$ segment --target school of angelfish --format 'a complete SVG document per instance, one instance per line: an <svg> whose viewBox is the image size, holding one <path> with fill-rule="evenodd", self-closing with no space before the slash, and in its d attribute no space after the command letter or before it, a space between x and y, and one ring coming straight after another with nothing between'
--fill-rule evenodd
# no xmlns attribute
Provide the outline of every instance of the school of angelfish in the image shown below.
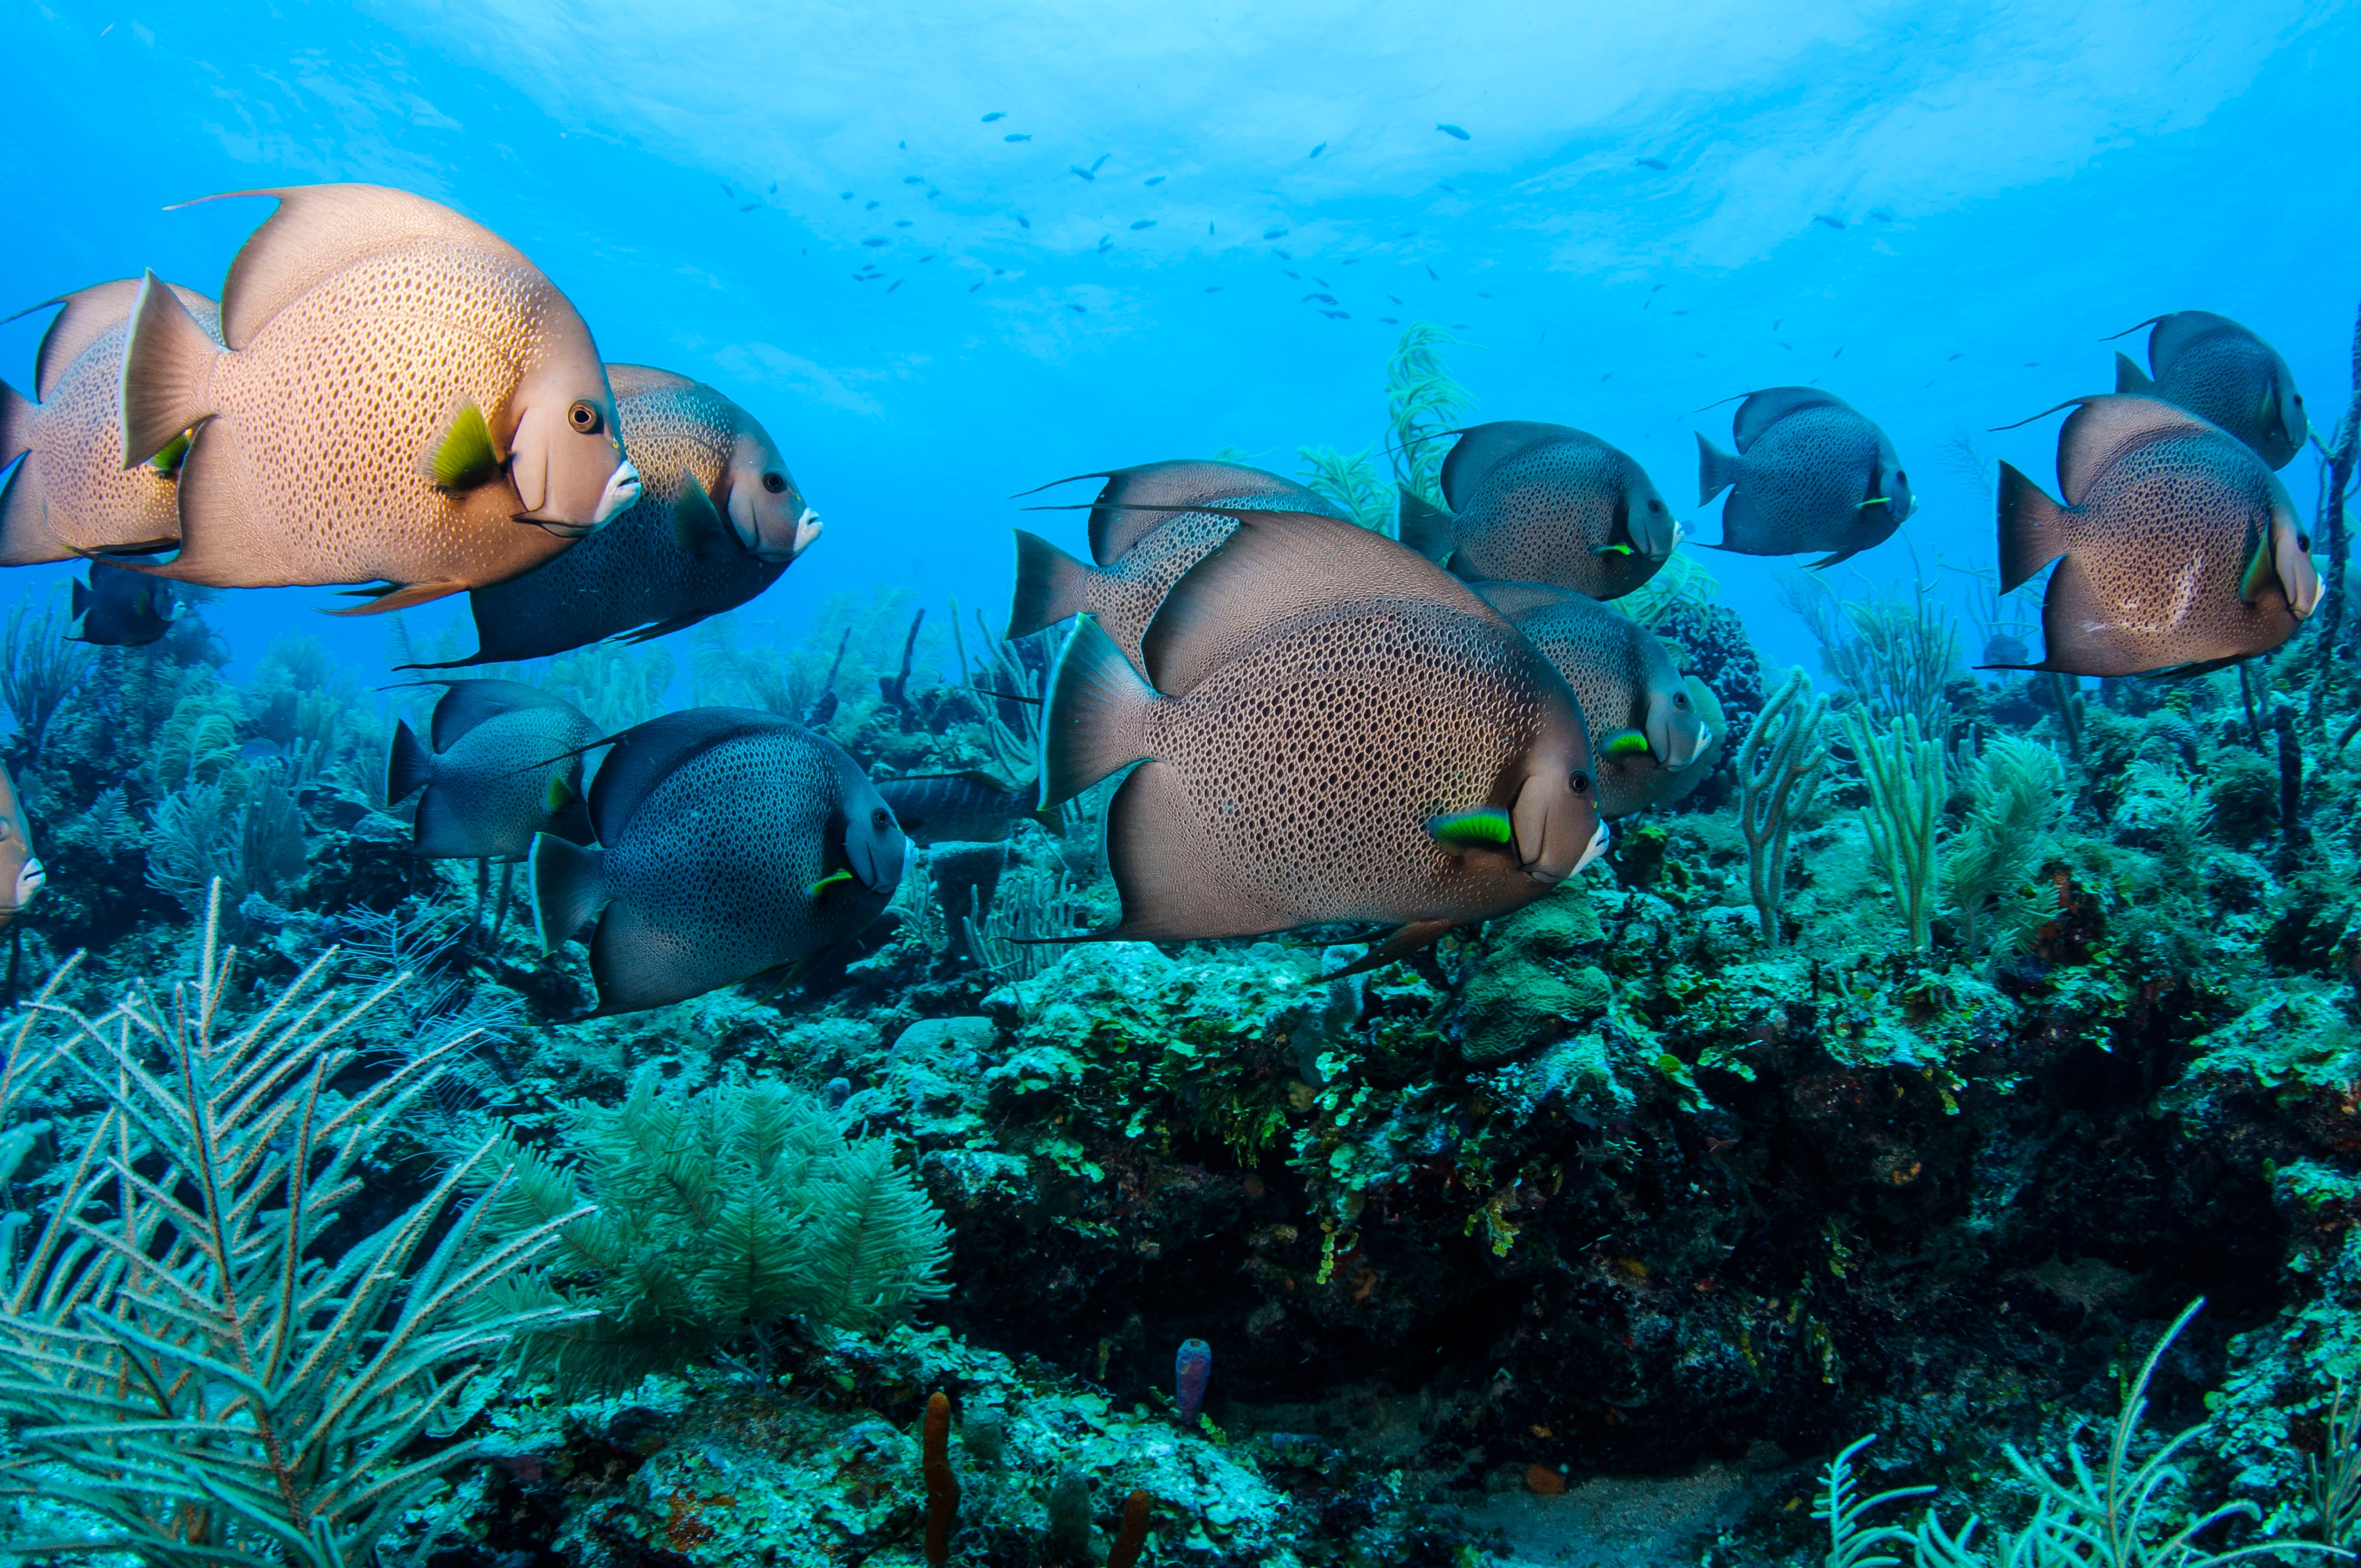
<svg viewBox="0 0 2361 1568"><path fill-rule="evenodd" d="M840 747L795 721L754 710L693 707L607 736L570 705L515 681L445 678L426 740L399 726L388 768L391 797L415 796L418 853L526 864L540 938L552 949L587 929L599 1014L654 1007L754 978L792 977L880 916L917 844L989 839L1128 768L1104 815L1121 919L1087 938L1182 941L1347 922L1386 929L1354 968L1371 968L1542 897L1605 851L1609 819L1677 798L1710 773L1723 740L1716 698L1612 601L1648 583L1682 541L1673 511L1637 461L1593 433L1516 420L1462 429L1440 470L1443 507L1404 493L1397 543L1291 480L1230 463L1182 459L1108 471L1089 511L1088 563L1020 530L1009 638L1078 620L1048 681L1038 779L871 779ZM73 606L81 640L130 647L157 641L182 609L172 587L338 586L373 614L467 592L480 648L445 669L663 635L752 600L813 544L821 528L763 425L719 390L657 368L602 363L588 325L553 282L490 231L431 201L379 186L329 185L259 192L279 205L236 255L216 302L149 272L56 299L27 398L0 384L0 565L87 560ZM2115 391L2074 400L2059 434L2057 500L2015 467L2001 468L1997 535L2004 591L2048 567L2042 661L1988 665L2087 675L2201 673L2277 648L2315 608L2322 587L2279 469L2305 441L2303 403L2283 358L2235 321L2191 310L2151 321L2147 371L2119 354ZM1727 451L1699 433L1700 507L1724 493L1720 550L1841 561L1892 536L1913 509L1907 473L1878 424L1828 391L1778 386L1743 397ZM0 925L37 895L44 876L15 785L0 771Z"/></svg>

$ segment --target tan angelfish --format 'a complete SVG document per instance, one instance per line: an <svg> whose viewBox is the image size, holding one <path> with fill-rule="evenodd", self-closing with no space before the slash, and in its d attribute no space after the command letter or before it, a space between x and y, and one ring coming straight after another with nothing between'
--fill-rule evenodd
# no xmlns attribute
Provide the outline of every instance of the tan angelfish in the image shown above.
<svg viewBox="0 0 2361 1568"><path fill-rule="evenodd" d="M404 608L528 572L631 503L639 478L622 451L612 392L589 330L569 302L527 258L487 229L439 204L399 191L356 184L258 191L281 203L239 251L223 288L223 349L150 273L133 310L121 380L125 466L145 462L186 430L196 431L180 477L181 554L169 565L137 569L216 587L362 584L372 611Z"/></svg>
<svg viewBox="0 0 2361 1568"><path fill-rule="evenodd" d="M0 764L0 929L13 924L45 886L45 870L34 852L29 822L19 794L5 764Z"/></svg>
<svg viewBox="0 0 2361 1568"><path fill-rule="evenodd" d="M22 565L98 554L169 550L180 537L175 479L187 443L176 437L148 461L126 468L118 406L123 345L141 280L127 279L94 285L32 308L62 307L44 335L36 356L35 401L0 382L0 468L17 464L0 497L0 565ZM219 341L218 311L211 299L172 284L172 291L203 332Z"/></svg>

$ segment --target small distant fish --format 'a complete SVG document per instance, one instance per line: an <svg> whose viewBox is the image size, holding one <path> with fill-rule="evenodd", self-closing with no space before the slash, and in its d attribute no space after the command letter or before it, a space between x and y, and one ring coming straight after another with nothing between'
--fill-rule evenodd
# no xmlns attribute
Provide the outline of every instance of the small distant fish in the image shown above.
<svg viewBox="0 0 2361 1568"><path fill-rule="evenodd" d="M848 201L852 200L856 193L851 191L841 192L839 199Z"/></svg>
<svg viewBox="0 0 2361 1568"><path fill-rule="evenodd" d="M1029 220L1024 214L1018 213L1015 216L1021 228L1029 230L1031 226Z"/></svg>
<svg viewBox="0 0 2361 1568"><path fill-rule="evenodd" d="M1827 214L1815 214L1814 220L1832 229L1842 230L1848 227L1848 222L1841 216Z"/></svg>
<svg viewBox="0 0 2361 1568"><path fill-rule="evenodd" d="M905 185L917 185L925 183L924 177L913 175L905 178L902 181Z"/></svg>
<svg viewBox="0 0 2361 1568"><path fill-rule="evenodd" d="M1509 620L1565 676L1582 707L1598 762L1599 814L1609 819L1675 799L1704 781L1718 755L1719 706L1701 682L1681 676L1660 638L1635 619L1571 589L1530 583L1476 582L1470 587Z"/></svg>
<svg viewBox="0 0 2361 1568"><path fill-rule="evenodd" d="M34 851L29 822L21 795L5 764L0 764L0 887L6 888L5 901L0 901L0 928L13 923L38 896L46 883L45 869Z"/></svg>
<svg viewBox="0 0 2361 1568"><path fill-rule="evenodd" d="M1593 434L1569 427L1533 422L1494 422L1465 430L1444 459L1439 477L1445 507L1435 508L1406 488L1400 492L1399 533L1403 543L1464 578L1548 584L1602 599L1617 598L1646 584L1671 556L1682 534L1667 505L1638 461Z"/></svg>
<svg viewBox="0 0 2361 1568"><path fill-rule="evenodd" d="M898 290L905 280L895 279L884 292L889 294Z"/></svg>
<svg viewBox="0 0 2361 1568"><path fill-rule="evenodd" d="M1216 285L1204 287L1203 291L1210 293L1222 291L1224 286Z"/></svg>
<svg viewBox="0 0 2361 1568"><path fill-rule="evenodd" d="M1005 275L1005 269L996 267L991 269L991 276L995 278L1000 277Z"/></svg>
<svg viewBox="0 0 2361 1568"><path fill-rule="evenodd" d="M1007 143L1017 143L1026 142L1033 139L1032 135L1028 133L1009 133L1004 136L1004 141Z"/></svg>
<svg viewBox="0 0 2361 1568"><path fill-rule="evenodd" d="M1438 274L1430 263L1424 269L1432 280L1440 281L1439 272Z"/></svg>
<svg viewBox="0 0 2361 1568"><path fill-rule="evenodd" d="M1894 214L1889 209L1883 207L1870 209L1868 215L1872 219L1882 224L1891 224L1895 221Z"/></svg>
<svg viewBox="0 0 2361 1568"><path fill-rule="evenodd" d="M1477 298L1488 300L1492 300L1497 297L1491 293L1484 291L1477 291ZM1675 314L1685 314L1686 312L1676 312Z"/></svg>
<svg viewBox="0 0 2361 1568"><path fill-rule="evenodd" d="M914 226L914 220L895 220L895 226L898 228L906 228Z"/></svg>
<svg viewBox="0 0 2361 1568"><path fill-rule="evenodd" d="M1307 294L1298 302L1318 302L1332 305L1336 304L1337 301L1332 296L1325 293L1315 292Z"/></svg>
<svg viewBox="0 0 2361 1568"><path fill-rule="evenodd" d="M873 248L884 247L891 243L890 238L885 236L872 236L863 239L862 243L865 247Z"/></svg>
<svg viewBox="0 0 2361 1568"><path fill-rule="evenodd" d="M171 585L94 558L90 565L88 583L75 578L71 585L69 639L97 646L145 646L160 640L185 613L187 607L177 596Z"/></svg>
<svg viewBox="0 0 2361 1568"><path fill-rule="evenodd" d="M768 194L775 196L777 192L777 182L773 181L768 187Z"/></svg>
<svg viewBox="0 0 2361 1568"><path fill-rule="evenodd" d="M1947 356L1947 363L1958 360L1963 356L1962 353L1954 353Z"/></svg>
<svg viewBox="0 0 2361 1568"><path fill-rule="evenodd" d="M1340 310L1323 310L1319 313L1325 318L1342 320L1350 319L1349 313Z"/></svg>
<svg viewBox="0 0 2361 1568"><path fill-rule="evenodd" d="M1055 833L1060 830L1057 813L1036 810L1037 785L1027 783L1013 788L989 773L972 771L955 774L921 774L877 781L875 785L910 841L923 847L943 842L995 843L1006 840L1018 819L1030 818Z"/></svg>
<svg viewBox="0 0 2361 1568"><path fill-rule="evenodd" d="M1102 153L1090 167L1091 170L1094 173L1108 161L1111 154Z"/></svg>
<svg viewBox="0 0 2361 1568"><path fill-rule="evenodd" d="M1006 117L1006 111L994 111L983 115L981 118L981 123L989 124Z"/></svg>
<svg viewBox="0 0 2361 1568"><path fill-rule="evenodd" d="M1389 302L1397 306L1403 305L1405 302L1401 299L1389 294L1386 297Z"/></svg>
<svg viewBox="0 0 2361 1568"><path fill-rule="evenodd" d="M1720 549L1762 556L1830 550L1814 568L1835 565L1890 536L1912 510L1912 490L1891 442L1879 427L1834 394L1812 387L1781 387L1754 391L1741 402L1732 420L1738 455L1722 451L1699 433L1700 506L1729 488Z"/></svg>
<svg viewBox="0 0 2361 1568"><path fill-rule="evenodd" d="M1460 141L1467 141L1471 139L1469 132L1455 125L1445 123L1438 123L1435 128L1440 131Z"/></svg>
<svg viewBox="0 0 2361 1568"><path fill-rule="evenodd" d="M1328 144L1324 141L1313 147L1308 156L1311 159L1316 159L1322 155Z"/></svg>
<svg viewBox="0 0 2361 1568"><path fill-rule="evenodd" d="M1145 179L1142 182L1144 186L1153 187L1165 181L1168 177L1163 175L1158 175Z"/></svg>
<svg viewBox="0 0 2361 1568"><path fill-rule="evenodd" d="M1286 236L1290 231L1286 226L1273 226L1263 231L1262 237L1265 241L1271 241Z"/></svg>
<svg viewBox="0 0 2361 1568"><path fill-rule="evenodd" d="M2286 642L2317 606L2322 589L2306 533L2285 486L2246 443L2189 411L2153 397L2118 395L2081 398L2059 433L2058 463L2063 506L2011 465L2001 463L1997 488L2002 593L2013 591L2055 560L2043 607L2044 669L2076 674L2200 674L2274 650Z"/></svg>
<svg viewBox="0 0 2361 1568"><path fill-rule="evenodd" d="M1840 358L1844 351L1845 345L1839 345L1832 352L1831 358Z"/></svg>
<svg viewBox="0 0 2361 1568"><path fill-rule="evenodd" d="M1129 226L1132 231L1137 232L1151 228L1157 225L1157 220L1139 220L1132 223Z"/></svg>
<svg viewBox="0 0 2361 1568"><path fill-rule="evenodd" d="M1380 322L1386 324L1400 324L1399 319L1393 317L1389 316L1378 318Z"/></svg>
<svg viewBox="0 0 2361 1568"><path fill-rule="evenodd" d="M1328 280L1315 276L1312 279L1318 286L1323 289L1332 287Z"/></svg>
<svg viewBox="0 0 2361 1568"><path fill-rule="evenodd" d="M1282 269L1283 275L1293 280L1302 280L1301 275L1290 269Z"/></svg>
<svg viewBox="0 0 2361 1568"><path fill-rule="evenodd" d="M720 187L726 196L734 200L735 192L731 185L726 181L721 181Z"/></svg>
<svg viewBox="0 0 2361 1568"><path fill-rule="evenodd" d="M968 291L972 293L980 291L984 285L984 280L980 280L971 286Z"/></svg>
<svg viewBox="0 0 2361 1568"><path fill-rule="evenodd" d="M883 911L903 875L910 846L884 799L855 762L829 740L790 720L758 711L708 707L673 713L621 732L590 788L588 811L599 847L590 850L544 833L532 846L531 897L543 948L550 952L595 918L589 948L599 1016L660 1006L776 971L792 980L827 950L867 927Z"/></svg>
<svg viewBox="0 0 2361 1568"><path fill-rule="evenodd" d="M1077 313L1087 313L1086 306L1079 302L1069 302L1069 309Z"/></svg>
<svg viewBox="0 0 2361 1568"><path fill-rule="evenodd" d="M1459 193L1455 186L1445 183L1440 185L1440 188L1446 192L1455 195Z"/></svg>
<svg viewBox="0 0 2361 1568"><path fill-rule="evenodd" d="M431 750L402 722L397 721L388 763L387 799L397 803L422 790L412 830L417 853L430 859L520 859L531 851L536 833L551 832L578 843L590 839L590 822L581 796L582 750L596 740L599 730L575 707L532 685L508 680L447 680L430 725Z"/></svg>
<svg viewBox="0 0 2361 1568"><path fill-rule="evenodd" d="M1639 165L1659 171L1669 170L1670 165L1665 159L1653 157L1642 157L1636 160Z"/></svg>
<svg viewBox="0 0 2361 1568"><path fill-rule="evenodd" d="M1989 637L1982 654L1982 666L1989 668L2020 668L2030 663L2030 647L2022 638L2011 633L1994 632Z"/></svg>
<svg viewBox="0 0 2361 1568"><path fill-rule="evenodd" d="M919 264L930 263L935 258L935 253L928 253L917 258Z"/></svg>
<svg viewBox="0 0 2361 1568"><path fill-rule="evenodd" d="M1070 165L1070 171L1078 177L1087 181L1095 181L1095 172L1077 165Z"/></svg>
<svg viewBox="0 0 2361 1568"><path fill-rule="evenodd" d="M902 150L906 150L907 147L906 140L897 142L897 149Z"/></svg>
<svg viewBox="0 0 2361 1568"><path fill-rule="evenodd" d="M1670 313L1674 316L1678 317L1683 317L1689 313L1688 310L1685 308L1672 311Z"/></svg>
<svg viewBox="0 0 2361 1568"><path fill-rule="evenodd" d="M2206 311L2185 311L2152 319L2148 353L2153 379L2126 356L2117 354L2117 391L2160 398L2213 422L2248 445L2273 469L2283 468L2302 446L2309 431L2308 415L2289 365L2275 348L2236 322Z"/></svg>
<svg viewBox="0 0 2361 1568"><path fill-rule="evenodd" d="M1110 235L1103 235L1095 249L1097 253L1104 253L1112 248L1112 238Z"/></svg>
<svg viewBox="0 0 2361 1568"><path fill-rule="evenodd" d="M883 203L879 201L873 199L864 203L864 211L873 211Z"/></svg>
<svg viewBox="0 0 2361 1568"><path fill-rule="evenodd" d="M742 204L739 209L742 213L751 213L759 209L763 204L758 202Z"/></svg>

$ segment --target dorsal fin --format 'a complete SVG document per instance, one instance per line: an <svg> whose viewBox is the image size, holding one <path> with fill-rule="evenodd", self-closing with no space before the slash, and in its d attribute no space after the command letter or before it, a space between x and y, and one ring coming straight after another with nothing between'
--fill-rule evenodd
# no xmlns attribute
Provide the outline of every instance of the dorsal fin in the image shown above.
<svg viewBox="0 0 2361 1568"><path fill-rule="evenodd" d="M1415 599L1438 603L1499 625L1503 619L1458 579L1423 556L1373 531L1323 515L1248 510L1227 510L1246 525L1180 579L1167 597L1142 641L1143 658L1152 684L1165 695L1183 696L1228 658L1285 622L1337 605L1363 599Z"/></svg>
<svg viewBox="0 0 2361 1568"><path fill-rule="evenodd" d="M1850 409L1849 403L1819 388L1791 386L1760 389L1749 395L1737 411L1733 420L1733 436L1739 452L1743 455L1764 430L1782 418L1808 407L1829 406Z"/></svg>
<svg viewBox="0 0 2361 1568"><path fill-rule="evenodd" d="M2225 332L2259 342L2253 332L2232 319L2206 311L2181 311L2158 318L2151 333L2148 348L2151 369L2158 378L2166 374L2172 361L2202 338Z"/></svg>
<svg viewBox="0 0 2361 1568"><path fill-rule="evenodd" d="M497 235L445 206L402 191L366 184L327 184L227 192L221 196L270 196L279 199L279 208L246 240L231 265L224 286L221 312L225 345L234 350L246 348L260 327L286 305L327 277L368 256L410 241L438 239L489 251L531 267L522 256Z"/></svg>
<svg viewBox="0 0 2361 1568"><path fill-rule="evenodd" d="M697 389L700 384L692 378L655 367L622 363L609 363L605 367L612 394L619 402L626 399L662 390L686 390Z"/></svg>
<svg viewBox="0 0 2361 1568"><path fill-rule="evenodd" d="M1111 565L1176 515L1176 510L1202 503L1220 503L1259 510L1292 510L1325 513L1333 510L1329 502L1298 482L1246 466L1215 460L1182 459L1150 463L1108 472L1106 484L1092 506L1088 535L1093 557L1100 565Z"/></svg>
<svg viewBox="0 0 2361 1568"><path fill-rule="evenodd" d="M744 736L783 730L809 738L811 733L794 721L762 710L702 707L669 714L634 727L610 738L614 745L598 770L589 794L589 811L598 842L611 847L627 828L649 791L688 760L713 747Z"/></svg>
<svg viewBox="0 0 2361 1568"><path fill-rule="evenodd" d="M461 679L443 683L447 687L433 714L430 737L433 749L439 755L484 721L501 714L531 707L572 707L569 704L525 683L495 679Z"/></svg>
<svg viewBox="0 0 2361 1568"><path fill-rule="evenodd" d="M1551 585L1509 581L1480 581L1468 584L1470 589L1512 622L1543 610L1563 607L1573 602L1597 604L1576 591Z"/></svg>
<svg viewBox="0 0 2361 1568"><path fill-rule="evenodd" d="M2094 478L2123 453L2153 440L2174 434L2209 433L2233 440L2211 423L2176 406L2151 397L2114 394L2083 398L2059 432L2058 463L2060 490L2066 505L2080 506Z"/></svg>
<svg viewBox="0 0 2361 1568"><path fill-rule="evenodd" d="M139 279L126 279L99 284L49 300L7 319L11 320L54 305L61 308L46 331L37 351L35 378L36 399L48 401L60 377L102 335L127 320L140 287ZM218 310L211 299L181 286L167 284L205 331L219 339Z"/></svg>
<svg viewBox="0 0 2361 1568"><path fill-rule="evenodd" d="M1446 505L1455 512L1465 505L1465 497L1488 470L1530 446L1580 436L1583 433L1560 425L1538 422L1503 421L1466 428L1445 456L1440 469L1439 481Z"/></svg>

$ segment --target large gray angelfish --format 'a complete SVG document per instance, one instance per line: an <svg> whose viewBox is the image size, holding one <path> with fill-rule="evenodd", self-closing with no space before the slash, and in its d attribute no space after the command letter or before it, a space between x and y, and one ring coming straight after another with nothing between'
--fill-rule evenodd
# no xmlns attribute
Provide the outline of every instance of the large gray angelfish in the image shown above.
<svg viewBox="0 0 2361 1568"><path fill-rule="evenodd" d="M1698 434L1701 506L1727 488L1720 549L1760 556L1831 551L1814 569L1835 565L1890 536L1913 509L1912 489L1891 442L1878 426L1834 394L1811 387L1778 387L1746 396L1732 420L1736 456Z"/></svg>
<svg viewBox="0 0 2361 1568"><path fill-rule="evenodd" d="M551 950L597 917L589 946L599 1016L660 1006L777 970L792 978L840 942L856 935L884 910L902 875L909 846L888 806L855 762L833 742L788 719L759 710L706 707L670 714L621 732L593 782L588 805L599 848L587 849L544 832L532 852L532 897L543 948Z"/></svg>
<svg viewBox="0 0 2361 1568"><path fill-rule="evenodd" d="M2044 660L2023 667L2092 676L2203 673L2279 647L2315 608L2322 590L2306 536L2286 488L2248 446L2220 428L2171 403L2143 396L2112 395L2080 399L2059 433L2058 464L2063 506L2005 462L1999 466L1998 526L2003 593L2014 590L2055 560L2043 604Z"/></svg>
<svg viewBox="0 0 2361 1568"><path fill-rule="evenodd" d="M1599 600L1620 598L1646 583L1671 555L1682 534L1665 502L1638 462L1594 434L1562 425L1527 422L1498 422L1465 430L1441 466L1440 481L1448 510L1436 509L1405 488L1400 498L1400 525L1402 543L1468 579L1554 584Z"/></svg>
<svg viewBox="0 0 2361 1568"><path fill-rule="evenodd" d="M536 833L553 832L581 841L590 837L581 790L582 751L597 740L597 728L577 707L530 685L501 679L451 680L433 712L430 751L403 722L397 722L388 765L388 799L396 802L423 790L413 826L416 850L428 858L521 859L531 850Z"/></svg>
<svg viewBox="0 0 2361 1568"><path fill-rule="evenodd" d="M1422 947L1455 925L1506 914L1544 894L1603 851L1607 831L1596 809L1591 751L1580 710L1564 678L1515 629L1455 578L1388 538L1343 521L1310 514L1238 510L1239 529L1175 587L1143 639L1147 680L1093 620L1084 620L1060 657L1043 721L1043 805L1053 805L1137 762L1107 808L1106 845L1123 915L1098 938L1171 940L1262 934L1323 922L1367 920L1399 927L1356 968L1370 968Z"/></svg>
<svg viewBox="0 0 2361 1568"><path fill-rule="evenodd" d="M2289 365L2275 348L2240 323L2210 312L2183 311L2151 319L2148 349L2151 377L2123 353L2116 354L2116 392L2156 397L2177 405L2223 428L2250 447L2274 470L2283 468L2301 448L2310 429L2303 401Z"/></svg>

